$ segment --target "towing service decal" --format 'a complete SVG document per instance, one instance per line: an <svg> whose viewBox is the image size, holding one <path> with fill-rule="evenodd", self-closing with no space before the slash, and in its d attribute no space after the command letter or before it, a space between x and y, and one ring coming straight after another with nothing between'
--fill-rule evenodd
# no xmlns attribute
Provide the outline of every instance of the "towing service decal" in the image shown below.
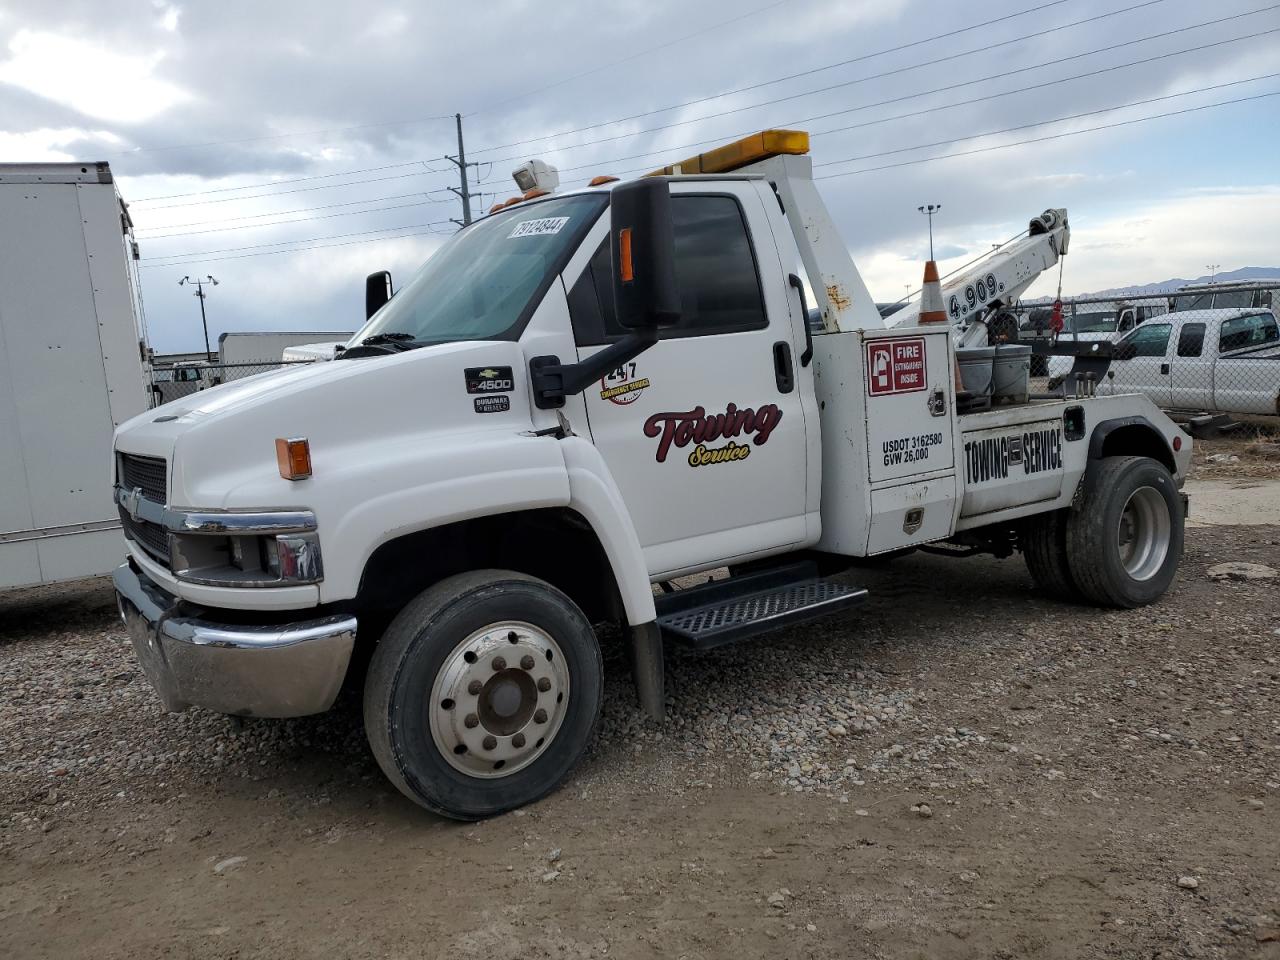
<svg viewBox="0 0 1280 960"><path fill-rule="evenodd" d="M724 413L708 415L703 405L684 412L662 412L651 415L644 423L644 434L648 437L660 437L655 456L657 463L665 462L671 447L683 448L694 442L696 448L687 456L690 467L744 460L751 454L751 446L744 442L739 443L733 438L752 436L752 445L759 446L765 443L782 418L784 412L775 404L766 404L756 408L739 408L730 402ZM727 440L722 446L713 447L707 445L716 440Z"/></svg>
<svg viewBox="0 0 1280 960"><path fill-rule="evenodd" d="M493 367L469 368L464 369L467 392L471 394L486 394L508 392L514 390L514 380L511 366L495 366Z"/></svg>
<svg viewBox="0 0 1280 960"><path fill-rule="evenodd" d="M606 374L600 381L600 398L618 405L628 405L638 399L642 391L650 386L650 380L646 378L637 378L637 364L632 360Z"/></svg>
<svg viewBox="0 0 1280 960"><path fill-rule="evenodd" d="M1062 469L1062 426L1058 424L1024 432L967 440L964 445L965 479L968 485L979 485L1018 476L1028 476Z"/></svg>

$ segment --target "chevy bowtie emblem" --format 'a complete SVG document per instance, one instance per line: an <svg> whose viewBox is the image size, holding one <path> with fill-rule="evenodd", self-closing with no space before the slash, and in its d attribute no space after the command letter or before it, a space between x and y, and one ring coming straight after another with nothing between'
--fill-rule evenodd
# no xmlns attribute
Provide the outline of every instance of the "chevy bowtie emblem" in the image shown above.
<svg viewBox="0 0 1280 960"><path fill-rule="evenodd" d="M121 505L136 523L139 519L139 505L143 492L141 487L135 487L122 494L122 501Z"/></svg>
<svg viewBox="0 0 1280 960"><path fill-rule="evenodd" d="M494 378L498 375L498 371L491 368L487 368L480 371L480 375L486 379L490 379Z"/></svg>

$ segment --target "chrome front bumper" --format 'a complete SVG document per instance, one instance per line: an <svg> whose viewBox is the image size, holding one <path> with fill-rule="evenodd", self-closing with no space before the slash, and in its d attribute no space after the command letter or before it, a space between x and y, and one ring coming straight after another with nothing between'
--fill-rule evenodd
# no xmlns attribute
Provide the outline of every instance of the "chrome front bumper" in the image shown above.
<svg viewBox="0 0 1280 960"><path fill-rule="evenodd" d="M332 616L306 621L262 626L219 623L189 614L177 600L128 563L118 568L113 576L120 613L145 674L169 711L182 711L193 705L232 715L266 717L294 717L323 712L333 704L345 676L354 644L357 622L355 616Z"/></svg>

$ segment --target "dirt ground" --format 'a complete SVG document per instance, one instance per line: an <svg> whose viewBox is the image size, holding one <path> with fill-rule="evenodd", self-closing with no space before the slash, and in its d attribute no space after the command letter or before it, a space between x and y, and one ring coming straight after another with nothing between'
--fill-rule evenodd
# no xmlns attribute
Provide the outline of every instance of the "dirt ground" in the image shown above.
<svg viewBox="0 0 1280 960"><path fill-rule="evenodd" d="M1228 559L1280 567L1280 488L1280 469L1219 472L1200 459L1208 486L1197 492L1179 582L1160 604L1126 613L1071 606L1040 597L1018 559L910 557L848 575L871 589L871 602L845 617L708 655L671 655L669 719L657 726L638 714L617 649L608 650L607 708L598 743L568 784L541 804L479 824L445 823L414 807L383 780L365 746L354 699L322 718L239 724L201 711L163 715L137 670L102 582L0 597L0 957L402 958L753 957L1280 957L1280 579L1213 580L1208 569ZM1213 483L1248 492L1225 506Z"/></svg>

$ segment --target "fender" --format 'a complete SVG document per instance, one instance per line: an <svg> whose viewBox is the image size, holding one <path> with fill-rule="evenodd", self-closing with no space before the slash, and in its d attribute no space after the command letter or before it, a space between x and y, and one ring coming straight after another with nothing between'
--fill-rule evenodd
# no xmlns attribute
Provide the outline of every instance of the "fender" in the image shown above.
<svg viewBox="0 0 1280 960"><path fill-rule="evenodd" d="M384 543L415 532L473 518L531 509L570 505L569 479L557 439L501 432L497 434L433 435L427 461L413 443L398 444L397 457L380 459L374 472L368 459L341 480L330 478L326 491L345 486L350 498L327 509L317 505L325 564L325 579L321 585L321 603L356 597L362 573L373 552Z"/></svg>
<svg viewBox="0 0 1280 960"><path fill-rule="evenodd" d="M1123 429L1137 428L1150 437L1155 449L1142 451L1143 455L1161 454L1155 457L1165 463L1172 473L1177 473L1177 460L1169 439L1148 419L1140 414L1101 421L1094 426L1089 443L1089 460L1102 460L1105 445L1108 437Z"/></svg>
<svg viewBox="0 0 1280 960"><path fill-rule="evenodd" d="M642 549L628 511L609 469L595 446L580 437L570 435L559 442L568 475L570 493L569 506L586 519L600 542L610 563L629 624L633 626L651 622L657 618L650 580Z"/></svg>

